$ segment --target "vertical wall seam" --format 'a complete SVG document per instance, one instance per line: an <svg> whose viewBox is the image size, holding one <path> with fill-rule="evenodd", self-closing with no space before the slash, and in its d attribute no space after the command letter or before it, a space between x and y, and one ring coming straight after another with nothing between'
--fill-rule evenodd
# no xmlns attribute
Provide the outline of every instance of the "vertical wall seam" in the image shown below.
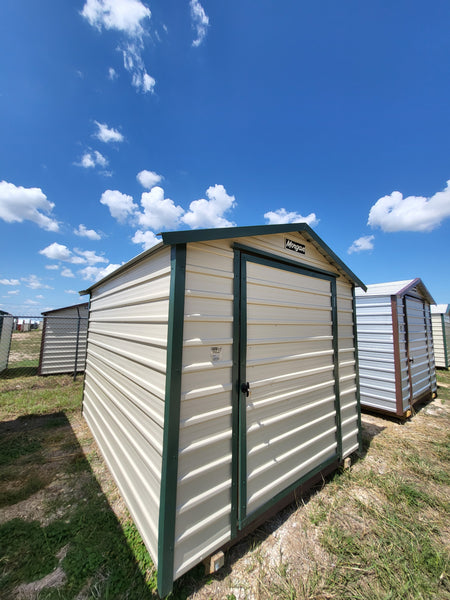
<svg viewBox="0 0 450 600"><path fill-rule="evenodd" d="M158 536L158 572L157 579L158 591L161 597L166 596L172 589L173 583L177 484L178 466L181 381L183 342L184 308L186 271L186 244L180 244L171 247L171 272L168 329L165 405L163 440L163 445Z"/></svg>

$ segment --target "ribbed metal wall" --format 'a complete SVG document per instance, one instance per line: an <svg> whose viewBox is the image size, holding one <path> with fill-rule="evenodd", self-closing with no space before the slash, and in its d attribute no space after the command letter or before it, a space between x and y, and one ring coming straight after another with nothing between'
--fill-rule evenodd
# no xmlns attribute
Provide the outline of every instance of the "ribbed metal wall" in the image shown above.
<svg viewBox="0 0 450 600"><path fill-rule="evenodd" d="M4 315L0 314L0 373L6 369L8 362L9 353L10 349L12 332L13 326L13 316Z"/></svg>
<svg viewBox="0 0 450 600"><path fill-rule="evenodd" d="M433 349L432 345L431 324L429 305L418 299L407 296L405 302L407 321L407 331L409 354L411 386L413 401L428 391L433 385L433 379L435 376L435 369Z"/></svg>
<svg viewBox="0 0 450 600"><path fill-rule="evenodd" d="M233 254L229 243L217 243L188 244L187 253L185 312L182 386L178 473L177 509L175 539L175 577L179 576L231 538L230 516L231 512L232 365L233 321Z"/></svg>
<svg viewBox="0 0 450 600"><path fill-rule="evenodd" d="M85 370L86 342L88 310L86 305L78 307L68 307L53 311L44 317L44 324L39 367L39 374L44 375L63 373L81 372Z"/></svg>
<svg viewBox="0 0 450 600"><path fill-rule="evenodd" d="M334 379L331 285L329 281L249 262L247 264L247 359L246 378L251 384L251 392L246 405L247 478L247 516L252 513L288 486L337 453L337 438Z"/></svg>
<svg viewBox="0 0 450 600"><path fill-rule="evenodd" d="M174 570L176 578L231 538L232 406L233 286L233 242L241 244L332 272L337 270L308 240L297 234L289 234L291 238L307 246L306 254L301 256L284 248L284 235L276 235L187 244L185 316ZM270 497L335 452L336 446L333 376L330 283L319 279L307 283L295 273L270 288L274 273L258 274L258 265L251 265L252 272L249 279L248 368L252 379L259 379L261 386L255 385L249 400L261 406L248 407L248 414L260 412L273 433L273 442L267 450L258 446L259 417L252 421L249 432L253 449L249 454L249 511ZM338 285L338 320L340 381L342 388L342 414L345 456L358 447L358 420L351 283L341 276ZM269 454L275 450L279 459L283 458L279 484L264 492L265 482L270 486L272 473L263 466L276 459ZM285 397L273 415L274 404L267 401L281 373L289 388L284 390ZM303 343L292 332L292 319L301 323ZM295 427L301 442L293 442L292 418L297 418ZM289 285L308 288L291 294ZM274 338L294 338L277 344ZM300 370L302 375L290 378L289 374ZM276 268L277 278L283 272ZM291 477L290 469L298 470Z"/></svg>
<svg viewBox="0 0 450 600"><path fill-rule="evenodd" d="M362 405L392 412L396 412L396 388L394 346L393 321L392 309L390 296L357 296L356 301L360 388L361 400Z"/></svg>
<svg viewBox="0 0 450 600"><path fill-rule="evenodd" d="M86 419L117 483L123 497L153 559L157 565L158 545L158 527L166 376L167 333L170 281L170 250L164 248L92 290L88 332L88 342L83 411Z"/></svg>
<svg viewBox="0 0 450 600"><path fill-rule="evenodd" d="M432 323L433 343L434 347L435 361L436 366L442 368L449 368L450 362L450 315L448 314L433 312L431 315Z"/></svg>

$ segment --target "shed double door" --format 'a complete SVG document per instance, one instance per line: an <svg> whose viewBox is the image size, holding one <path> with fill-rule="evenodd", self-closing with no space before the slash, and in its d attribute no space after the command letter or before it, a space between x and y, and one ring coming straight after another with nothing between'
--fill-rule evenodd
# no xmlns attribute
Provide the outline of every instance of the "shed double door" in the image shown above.
<svg viewBox="0 0 450 600"><path fill-rule="evenodd" d="M340 451L338 414L337 405L336 328L333 323L335 317L335 279L292 266L281 265L266 259L242 255L240 269L240 312L239 443L238 523L241 528L268 508L285 494L338 456Z"/></svg>
<svg viewBox="0 0 450 600"><path fill-rule="evenodd" d="M434 358L432 342L431 323L431 316L429 310L429 306L422 300L409 296L405 296L405 310L407 326L407 343L410 385L411 404L423 394L430 390L432 383Z"/></svg>

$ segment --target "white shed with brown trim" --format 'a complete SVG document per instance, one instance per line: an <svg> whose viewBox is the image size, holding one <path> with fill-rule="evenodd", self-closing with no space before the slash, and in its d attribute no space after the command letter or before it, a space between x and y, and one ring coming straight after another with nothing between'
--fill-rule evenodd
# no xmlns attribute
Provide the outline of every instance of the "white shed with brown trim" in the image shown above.
<svg viewBox="0 0 450 600"><path fill-rule="evenodd" d="M390 414L402 418L409 416L413 405L422 400L429 398L437 391L430 306L435 302L420 278L415 279L368 285L366 290L356 289L356 305L361 407Z"/></svg>

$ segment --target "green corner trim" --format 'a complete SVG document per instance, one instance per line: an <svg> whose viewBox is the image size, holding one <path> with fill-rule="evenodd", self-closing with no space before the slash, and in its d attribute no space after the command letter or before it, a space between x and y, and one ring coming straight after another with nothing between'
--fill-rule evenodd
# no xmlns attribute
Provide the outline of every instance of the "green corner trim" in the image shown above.
<svg viewBox="0 0 450 600"><path fill-rule="evenodd" d="M234 247L234 289L233 360L233 386L232 483L231 533L232 540L238 532L296 488L332 463L342 459L342 437L340 407L339 360L338 351L337 289L336 274L314 268L297 262L241 245L236 243ZM335 385L334 383L336 422L336 454L329 458L314 469L281 491L249 515L247 515L247 474L246 397L240 390L241 383L246 382L247 340L247 266L248 261L325 280L330 282L334 368ZM360 434L360 413L358 426ZM352 306L355 312L355 301Z"/></svg>
<svg viewBox="0 0 450 600"><path fill-rule="evenodd" d="M177 480L178 464L181 381L183 341L184 307L185 287L186 255L186 244L181 244L171 247L171 273L168 330L167 362L163 446L158 541L158 568L157 583L159 596L164 597L170 593L173 585L175 530Z"/></svg>

